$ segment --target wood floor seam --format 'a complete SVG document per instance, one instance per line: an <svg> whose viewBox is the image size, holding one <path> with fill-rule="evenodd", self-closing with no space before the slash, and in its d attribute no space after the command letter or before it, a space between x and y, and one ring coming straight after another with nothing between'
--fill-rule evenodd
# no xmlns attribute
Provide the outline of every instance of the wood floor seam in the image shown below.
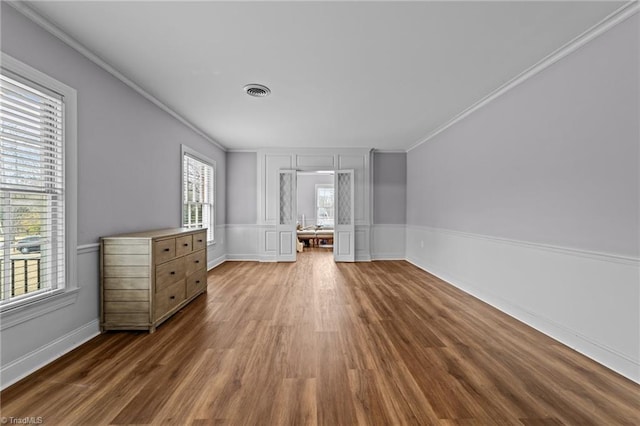
<svg viewBox="0 0 640 426"><path fill-rule="evenodd" d="M0 393L1 417L8 419L39 417L45 425L349 425L640 425L640 386L405 261L335 263L330 249L314 248L299 254L296 263L227 262L208 272L208 290L160 326L154 333L120 331L103 333Z"/></svg>

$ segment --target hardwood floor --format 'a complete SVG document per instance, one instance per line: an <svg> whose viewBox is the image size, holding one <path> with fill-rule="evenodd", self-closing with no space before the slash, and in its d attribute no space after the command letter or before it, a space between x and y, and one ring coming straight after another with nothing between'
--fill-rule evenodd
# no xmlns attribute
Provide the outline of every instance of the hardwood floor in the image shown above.
<svg viewBox="0 0 640 426"><path fill-rule="evenodd" d="M595 425L640 424L640 387L549 338L413 266L404 261L334 264L330 251L305 249L295 264L228 262L210 272L207 294L198 298L151 334L136 332L111 332L99 336L1 393L2 417L42 416L45 424L71 425L75 424L264 425L380 425L403 424L436 425Z"/></svg>

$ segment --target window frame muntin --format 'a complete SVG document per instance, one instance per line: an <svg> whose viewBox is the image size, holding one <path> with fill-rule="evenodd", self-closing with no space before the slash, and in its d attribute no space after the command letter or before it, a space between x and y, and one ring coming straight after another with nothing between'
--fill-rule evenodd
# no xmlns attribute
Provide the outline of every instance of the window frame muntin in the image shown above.
<svg viewBox="0 0 640 426"><path fill-rule="evenodd" d="M315 204L315 214L316 218L315 221L317 226L328 226L326 225L319 225L319 220L318 209L319 211L318 202L318 195L319 189L324 189L331 188L334 192L333 197L334 201L333 210L333 223L330 227L335 227L335 187L333 183L316 183L315 186L315 200L314 198Z"/></svg>
<svg viewBox="0 0 640 426"><path fill-rule="evenodd" d="M217 193L216 189L217 183L217 172L216 161L197 151L181 143L180 170L180 226L184 225L183 220L185 212L185 196L184 191L185 183L185 179L184 161L185 155L192 157L201 162L206 164L212 168L212 181L210 198L211 200L211 223L206 228L211 230L212 240L207 240L207 245L212 245L216 244L216 234L215 225L217 218L216 212L217 204Z"/></svg>
<svg viewBox="0 0 640 426"><path fill-rule="evenodd" d="M37 292L30 296L25 295L13 300L0 304L0 330L7 328L6 323L12 326L55 309L59 306L61 298L73 304L72 298L76 297L79 286L77 276L77 164L77 90L3 52L0 52L0 65L10 73L36 85L38 89L43 88L63 96L63 141L62 145L63 153L62 173L64 181L63 189L65 197L64 208L64 255L65 281L63 286L49 291Z"/></svg>

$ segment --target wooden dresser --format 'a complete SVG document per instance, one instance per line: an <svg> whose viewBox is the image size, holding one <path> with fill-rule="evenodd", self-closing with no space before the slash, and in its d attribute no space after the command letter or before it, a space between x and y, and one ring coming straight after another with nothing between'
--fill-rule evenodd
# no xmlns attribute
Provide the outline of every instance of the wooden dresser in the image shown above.
<svg viewBox="0 0 640 426"><path fill-rule="evenodd" d="M206 229L197 229L175 228L117 235L101 238L101 331L114 330L148 330L153 333L156 327L185 305L207 289L207 256Z"/></svg>

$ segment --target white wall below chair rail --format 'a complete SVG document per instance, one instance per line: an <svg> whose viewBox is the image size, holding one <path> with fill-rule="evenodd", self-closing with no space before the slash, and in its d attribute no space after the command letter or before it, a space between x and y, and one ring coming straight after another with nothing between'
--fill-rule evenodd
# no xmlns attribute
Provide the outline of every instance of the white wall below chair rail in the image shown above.
<svg viewBox="0 0 640 426"><path fill-rule="evenodd" d="M79 287L69 300L58 302L52 301L43 305L37 315L21 315L20 321L11 320L3 321L2 340L2 364L0 368L0 388L4 389L99 334L98 287L92 285L99 273L99 244L88 244L78 247L78 271ZM51 340L51 336L59 336Z"/></svg>
<svg viewBox="0 0 640 426"><path fill-rule="evenodd" d="M226 224L227 249L226 260L245 261L259 261L259 240L261 226L254 224Z"/></svg>
<svg viewBox="0 0 640 426"><path fill-rule="evenodd" d="M640 261L635 259L507 240L447 230L407 225L406 252L408 261L544 333L636 382L640 382Z"/></svg>
<svg viewBox="0 0 640 426"><path fill-rule="evenodd" d="M404 260L406 257L405 249L406 233L406 225L400 224L376 224L371 226L371 260Z"/></svg>
<svg viewBox="0 0 640 426"><path fill-rule="evenodd" d="M100 327L99 320L96 319L33 351L11 362L2 365L0 372L2 389L6 388L57 359L100 334Z"/></svg>
<svg viewBox="0 0 640 426"><path fill-rule="evenodd" d="M275 241L269 242L266 237L260 238L270 232L275 233L275 226L250 224L226 224L227 247L226 260L275 262ZM371 246L371 253L375 253L376 259L404 259L404 247L405 243L404 236L404 225L356 225L356 261L368 261L372 260L369 250ZM377 243L369 243L377 236Z"/></svg>
<svg viewBox="0 0 640 426"><path fill-rule="evenodd" d="M214 229L215 237L215 243L208 245L207 250L208 251L207 256L207 266L208 270L209 270L219 265L225 261L226 257L227 246L226 225L222 224L223 225L216 225Z"/></svg>

